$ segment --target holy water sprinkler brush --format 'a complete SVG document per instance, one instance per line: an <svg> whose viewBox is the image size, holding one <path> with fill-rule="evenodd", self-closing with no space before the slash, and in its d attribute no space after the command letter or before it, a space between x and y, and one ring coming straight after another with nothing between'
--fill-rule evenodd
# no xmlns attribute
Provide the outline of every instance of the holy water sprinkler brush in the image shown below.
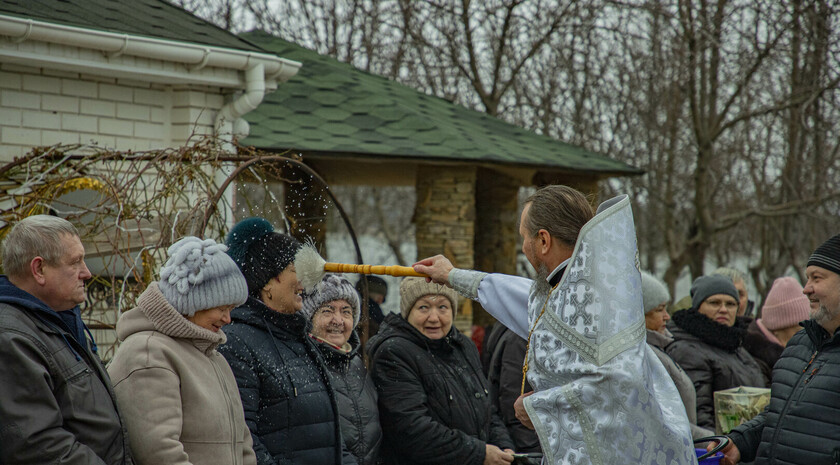
<svg viewBox="0 0 840 465"><path fill-rule="evenodd" d="M416 272L412 267L398 266L384 266L331 263L324 260L312 244L304 244L296 254L294 262L297 276L307 292L311 292L327 272L342 273L353 273L398 276L406 276L427 277L427 275Z"/></svg>

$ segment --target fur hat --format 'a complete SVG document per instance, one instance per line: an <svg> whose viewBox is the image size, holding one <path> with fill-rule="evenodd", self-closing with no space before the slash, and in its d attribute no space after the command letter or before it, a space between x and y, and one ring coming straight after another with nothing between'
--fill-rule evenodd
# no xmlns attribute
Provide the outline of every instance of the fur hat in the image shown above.
<svg viewBox="0 0 840 465"><path fill-rule="evenodd" d="M204 240L188 235L168 248L169 258L160 271L159 289L168 302L181 314L192 316L195 312L227 305L242 305L247 299L247 286L246 281L236 264L225 252L227 247L210 239Z"/></svg>
<svg viewBox="0 0 840 465"><path fill-rule="evenodd" d="M239 267L247 282L249 295L259 297L260 290L273 278L283 272L293 261L295 256L301 245L296 239L289 235L275 232L273 226L263 218L253 217L241 221L232 228L227 237L228 254Z"/></svg>
<svg viewBox="0 0 840 465"><path fill-rule="evenodd" d="M807 262L807 266L818 266L840 275L840 234L832 237L826 241L815 250Z"/></svg>
<svg viewBox="0 0 840 465"><path fill-rule="evenodd" d="M426 282L426 278L418 277L405 277L400 284L400 311L403 318L407 320L410 311L418 299L427 295L441 295L447 297L452 306L453 314L453 319L457 312L459 294L453 289L446 286L428 282Z"/></svg>
<svg viewBox="0 0 840 465"><path fill-rule="evenodd" d="M671 298L670 294L664 282L660 280L653 275L645 271L641 271L641 281L643 300L644 313L646 314L663 303L669 303Z"/></svg>
<svg viewBox="0 0 840 465"><path fill-rule="evenodd" d="M693 309L699 309L700 305L708 298L714 295L720 294L731 295L737 303L739 300L739 294L731 279L721 275L714 274L706 276L702 276L696 279L693 283L690 290L691 300Z"/></svg>
<svg viewBox="0 0 840 465"><path fill-rule="evenodd" d="M342 299L347 301L353 309L354 323L354 329L360 320L360 297L353 285L345 278L335 274L326 274L321 281L317 284L312 292L304 296L303 300L302 313L307 319L311 319L318 308L331 301Z"/></svg>
<svg viewBox="0 0 840 465"><path fill-rule="evenodd" d="M767 329L771 331L796 326L799 322L810 318L809 298L803 294L803 288L796 279L789 277L782 277L775 280L767 296L761 312L761 321Z"/></svg>

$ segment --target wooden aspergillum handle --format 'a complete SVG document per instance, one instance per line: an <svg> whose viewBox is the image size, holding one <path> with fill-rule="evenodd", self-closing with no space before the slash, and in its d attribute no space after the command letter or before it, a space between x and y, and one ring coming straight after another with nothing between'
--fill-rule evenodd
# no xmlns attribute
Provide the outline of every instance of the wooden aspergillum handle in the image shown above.
<svg viewBox="0 0 840 465"><path fill-rule="evenodd" d="M404 276L427 277L427 275L417 272L411 267L402 266L362 265L351 264L331 263L329 262L324 264L324 271L328 272L385 275L395 276L399 277Z"/></svg>

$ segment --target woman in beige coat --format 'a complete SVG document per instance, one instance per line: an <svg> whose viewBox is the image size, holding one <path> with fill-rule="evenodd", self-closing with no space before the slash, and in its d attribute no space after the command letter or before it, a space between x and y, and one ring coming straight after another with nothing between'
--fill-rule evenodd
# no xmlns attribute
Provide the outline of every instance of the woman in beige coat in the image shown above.
<svg viewBox="0 0 840 465"><path fill-rule="evenodd" d="M120 409L124 416L136 465L215 464L255 465L256 461L236 382L228 363L215 349L227 340L221 326L230 323L230 310L246 301L247 284L237 266L225 252L226 247L211 240L185 237L169 248L169 259L161 270L161 281L152 283L141 295L136 307L123 314L117 324L117 334L122 342L108 369Z"/></svg>

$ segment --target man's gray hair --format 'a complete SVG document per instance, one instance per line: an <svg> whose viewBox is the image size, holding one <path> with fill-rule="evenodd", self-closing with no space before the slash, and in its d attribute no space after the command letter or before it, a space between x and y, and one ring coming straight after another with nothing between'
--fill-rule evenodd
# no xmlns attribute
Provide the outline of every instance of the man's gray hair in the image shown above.
<svg viewBox="0 0 840 465"><path fill-rule="evenodd" d="M726 277L730 279L734 283L741 282L746 283L746 279L745 274L738 270L730 267L720 267L710 274L718 274Z"/></svg>
<svg viewBox="0 0 840 465"><path fill-rule="evenodd" d="M550 185L540 189L526 200L525 204L531 204L525 219L524 228L532 237L536 236L541 229L545 229L554 238L559 240L570 248L574 247L581 229L594 215L592 207L585 196L577 190L563 185Z"/></svg>
<svg viewBox="0 0 840 465"><path fill-rule="evenodd" d="M67 235L79 237L79 233L73 224L62 218L49 215L35 215L23 219L14 226L3 241L2 248L2 263L5 274L14 277L23 277L28 274L31 261L38 256L42 257L48 264L57 264L66 251L62 248L61 237Z"/></svg>

